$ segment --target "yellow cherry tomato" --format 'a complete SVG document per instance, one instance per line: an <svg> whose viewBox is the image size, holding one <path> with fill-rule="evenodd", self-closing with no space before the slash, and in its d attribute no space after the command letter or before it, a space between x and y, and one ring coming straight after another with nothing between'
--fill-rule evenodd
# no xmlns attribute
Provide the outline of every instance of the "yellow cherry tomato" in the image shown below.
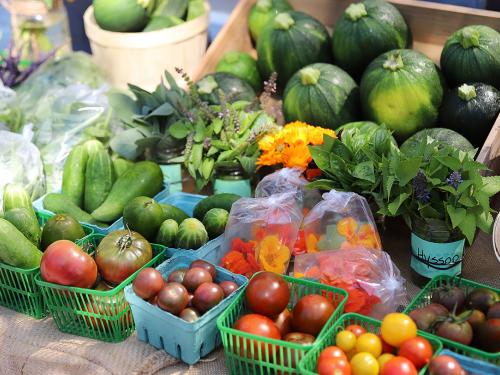
<svg viewBox="0 0 500 375"><path fill-rule="evenodd" d="M417 333L417 327L415 323L408 315L401 313L390 313L383 318L381 325L381 334L384 341L393 346L398 347L406 340L416 337Z"/></svg>
<svg viewBox="0 0 500 375"><path fill-rule="evenodd" d="M352 375L379 375L379 365L377 360L372 354L365 352L356 353L352 358L350 362L351 366Z"/></svg>
<svg viewBox="0 0 500 375"><path fill-rule="evenodd" d="M357 352L367 352L371 354L375 357L379 357L382 352L382 343L379 337L372 333L365 333L358 337L356 343L356 348Z"/></svg>
<svg viewBox="0 0 500 375"><path fill-rule="evenodd" d="M382 371L384 364L390 360L391 359L395 357L394 355L389 353L385 353L378 357L377 362L378 360L380 371Z"/></svg>
<svg viewBox="0 0 500 375"><path fill-rule="evenodd" d="M336 346L337 346L345 352L348 352L354 349L356 345L356 336L353 332L345 330L343 330L338 333L336 337Z"/></svg>

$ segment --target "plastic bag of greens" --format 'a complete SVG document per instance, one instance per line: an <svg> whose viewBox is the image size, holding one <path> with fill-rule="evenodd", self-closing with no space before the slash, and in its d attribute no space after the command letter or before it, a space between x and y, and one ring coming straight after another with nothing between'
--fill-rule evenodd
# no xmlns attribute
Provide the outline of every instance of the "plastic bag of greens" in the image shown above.
<svg viewBox="0 0 500 375"><path fill-rule="evenodd" d="M327 251L311 254L300 255L295 258L294 265L294 276L300 278L304 277L326 284L344 289L349 292L349 297L344 308L345 313L354 312L374 317L380 319L388 313L397 310L405 301L405 280L401 275L399 270L392 261L389 255L383 251L359 248L346 250Z"/></svg>
<svg viewBox="0 0 500 375"><path fill-rule="evenodd" d="M9 88L4 86L0 79L0 129L5 130L10 130L16 132L20 132L22 125L22 114L16 102L16 95L15 91Z"/></svg>
<svg viewBox="0 0 500 375"><path fill-rule="evenodd" d="M0 208L2 205L2 200L4 187L10 183L17 183L22 185L30 195L33 200L41 196L45 192L44 185L44 181L43 166L39 151L36 146L29 141L26 136L8 131L0 130L0 174L2 177L0 180Z"/></svg>
<svg viewBox="0 0 500 375"><path fill-rule="evenodd" d="M225 269L250 277L255 273L262 270L283 274L287 270L293 247L295 243L302 218L302 209L295 199L294 191L261 198L241 198L233 204L226 227L223 243L220 252L224 254L220 263Z"/></svg>
<svg viewBox="0 0 500 375"><path fill-rule="evenodd" d="M305 189L308 182L304 177L301 170L297 168L283 168L275 172L264 177L257 185L255 191L255 197L267 197L276 194L288 192L294 192L296 201L307 210L311 208L321 200L321 195L317 189Z"/></svg>
<svg viewBox="0 0 500 375"><path fill-rule="evenodd" d="M368 203L365 198L355 193L349 192L340 192L333 190L323 195L323 199L305 216L303 224L304 240L307 252L315 252L328 250L364 248L368 249L381 250L381 242L375 222Z"/></svg>

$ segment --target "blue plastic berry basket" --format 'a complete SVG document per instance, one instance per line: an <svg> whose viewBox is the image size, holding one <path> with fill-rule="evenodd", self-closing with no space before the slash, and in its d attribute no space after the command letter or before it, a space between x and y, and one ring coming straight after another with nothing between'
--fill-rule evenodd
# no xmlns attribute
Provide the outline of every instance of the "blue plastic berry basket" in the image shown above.
<svg viewBox="0 0 500 375"><path fill-rule="evenodd" d="M189 323L180 318L157 307L138 297L134 292L131 285L127 286L125 290L125 297L131 307L139 340L146 342L158 349L162 349L169 354L189 364L195 363L221 345L221 337L216 324L217 318L231 303L234 299L244 288L248 282L246 277L234 274L220 267L216 267L217 273L215 281L219 282L228 280L233 281L239 285L238 289L216 306L204 314L195 322ZM198 258L193 254L186 253L169 259L156 268L166 279L171 272L180 268L188 268L192 261Z"/></svg>
<svg viewBox="0 0 500 375"><path fill-rule="evenodd" d="M217 259L218 251L219 250L223 240L223 235L211 240L197 250L190 250L175 248L169 248L166 253L170 257L177 256L187 253L193 253L196 257L207 261L214 264L219 264L219 259ZM177 193L173 193L157 201L160 203L166 203L174 206L184 211L188 215L192 217L195 206L203 199L207 196L179 192Z"/></svg>
<svg viewBox="0 0 500 375"><path fill-rule="evenodd" d="M123 229L124 227L123 222L123 218L121 217L109 226L105 227L102 227L84 222L82 223L92 228L96 234L103 234L105 235L117 230ZM55 214L52 211L46 210L43 205L43 201L46 195L45 195L33 202L33 206L35 211L53 215ZM156 201L160 201L169 195L169 186L165 185L163 190L158 193L154 198ZM55 193L61 193L59 191Z"/></svg>
<svg viewBox="0 0 500 375"><path fill-rule="evenodd" d="M475 359L459 354L447 349L443 349L438 355L447 355L452 357L456 359L464 370L471 374L478 375L500 375L500 367L494 364L476 359Z"/></svg>

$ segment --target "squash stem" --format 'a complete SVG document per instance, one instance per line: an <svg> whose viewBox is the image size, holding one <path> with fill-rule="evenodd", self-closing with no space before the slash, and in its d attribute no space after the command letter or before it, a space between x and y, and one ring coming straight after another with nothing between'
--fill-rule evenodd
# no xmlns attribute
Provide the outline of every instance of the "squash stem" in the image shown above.
<svg viewBox="0 0 500 375"><path fill-rule="evenodd" d="M269 12L272 8L272 4L271 0L258 0L256 4L257 11L258 10L262 12Z"/></svg>
<svg viewBox="0 0 500 375"><path fill-rule="evenodd" d="M404 67L404 64L400 53L395 53L389 55L388 59L384 62L383 67L390 70L394 72Z"/></svg>
<svg viewBox="0 0 500 375"><path fill-rule="evenodd" d="M364 4L362 3L356 3L349 5L345 12L347 16L350 20L355 22L356 21L363 17L367 16L368 14Z"/></svg>
<svg viewBox="0 0 500 375"><path fill-rule="evenodd" d="M217 82L215 80L212 76L209 76L205 78L198 82L198 93L201 94L211 94L218 86Z"/></svg>
<svg viewBox="0 0 500 375"><path fill-rule="evenodd" d="M300 76L301 81L303 85L316 85L320 77L321 73L318 69L310 67L306 67L306 68L301 69L299 74Z"/></svg>
<svg viewBox="0 0 500 375"><path fill-rule="evenodd" d="M458 95L462 100L467 101L468 101L476 97L477 95L476 91L474 86L463 84L458 89Z"/></svg>
<svg viewBox="0 0 500 375"><path fill-rule="evenodd" d="M291 26L293 26L295 23L294 19L293 19L289 13L280 13L275 17L274 22L275 28L283 30L289 30Z"/></svg>
<svg viewBox="0 0 500 375"><path fill-rule="evenodd" d="M467 49L473 47L479 47L480 43L479 44L480 33L476 30L470 27L465 27L461 32L459 36L460 43L464 49Z"/></svg>

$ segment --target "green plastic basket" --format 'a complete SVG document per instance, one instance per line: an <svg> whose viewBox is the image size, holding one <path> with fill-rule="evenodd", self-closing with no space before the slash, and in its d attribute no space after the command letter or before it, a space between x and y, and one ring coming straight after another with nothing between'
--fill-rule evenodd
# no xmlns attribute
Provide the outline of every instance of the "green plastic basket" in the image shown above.
<svg viewBox="0 0 500 375"><path fill-rule="evenodd" d="M466 291L478 288L488 288L500 294L500 289L496 289L492 287L465 279L456 277L441 275L433 278L420 292L412 301L405 310L404 313L409 313L418 308L426 306L430 304L433 291L437 288L443 285L455 285ZM488 352L452 341L435 335L432 335L441 341L445 347L457 353L473 358L485 361L496 365L500 365L500 353L494 353Z"/></svg>
<svg viewBox="0 0 500 375"><path fill-rule="evenodd" d="M39 287L35 282L35 276L39 271L39 267L28 269L23 269L0 263L0 305L38 319L45 317L47 312L41 291ZM43 226L52 215L38 212L36 214L40 225ZM93 233L92 228L82 225L87 237Z"/></svg>
<svg viewBox="0 0 500 375"><path fill-rule="evenodd" d="M308 345L302 345L281 340L270 339L246 333L232 328L237 319L243 315L250 312L246 304L245 293L246 287L222 314L217 318L217 326L220 332L225 352L227 366L232 374L274 374L278 371L284 374L298 374L298 364L301 357L308 351L313 348L314 344ZM344 290L304 279L299 279L287 276L282 276L290 284L291 294L289 308L293 307L298 300L305 295L316 294L323 295L334 303L336 309L317 337L319 339L324 336L327 331L341 315L348 295Z"/></svg>
<svg viewBox="0 0 500 375"><path fill-rule="evenodd" d="M130 307L125 298L124 288L131 283L140 269L110 291L104 291L64 286L48 282L42 280L39 273L35 277L36 284L40 286L45 303L59 330L63 332L91 338L109 342L119 342L125 340L134 331L135 327ZM101 234L94 234L77 243L88 253L92 254L105 236ZM157 266L165 260L166 247L153 244L153 258L141 268Z"/></svg>
<svg viewBox="0 0 500 375"><path fill-rule="evenodd" d="M328 331L323 338L316 343L313 349L308 352L302 359L299 364L300 374L316 375L317 361L322 350L329 346L335 345L335 340L337 333L341 331L350 325L355 324L362 326L369 332L378 334L380 330L381 321L369 317L354 313L350 313L342 316ZM436 337L419 330L417 335L427 339L432 346L434 355L438 354L442 349L442 344ZM419 374L422 375L426 374L427 366L420 370Z"/></svg>

